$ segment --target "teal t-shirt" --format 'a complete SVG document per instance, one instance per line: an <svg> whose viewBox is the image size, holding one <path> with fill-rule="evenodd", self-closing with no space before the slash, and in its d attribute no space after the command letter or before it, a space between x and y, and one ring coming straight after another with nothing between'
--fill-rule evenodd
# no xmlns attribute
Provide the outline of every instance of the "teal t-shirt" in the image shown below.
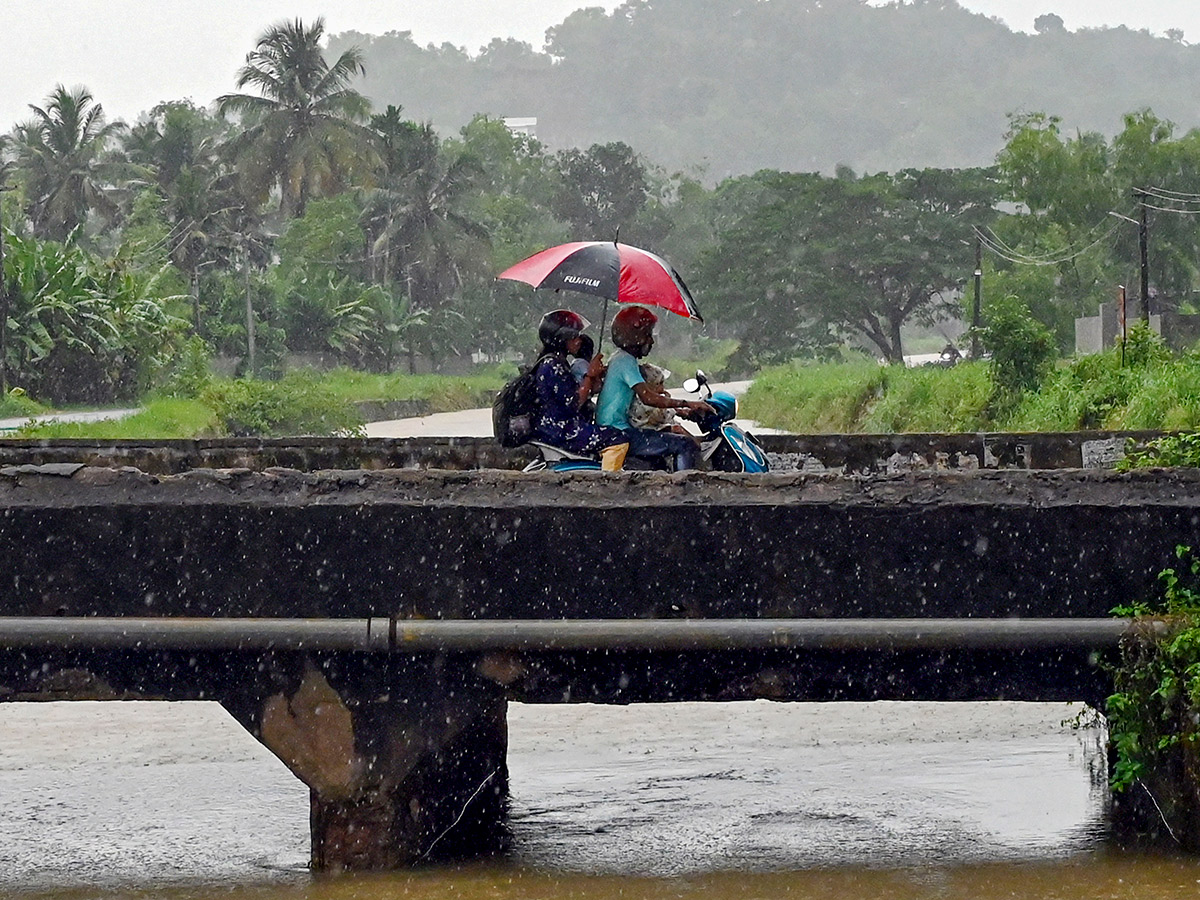
<svg viewBox="0 0 1200 900"><path fill-rule="evenodd" d="M596 424L615 427L623 430L631 428L627 415L629 407L634 395L633 387L644 381L637 359L623 350L617 350L610 359L603 386L597 401L596 414Z"/></svg>

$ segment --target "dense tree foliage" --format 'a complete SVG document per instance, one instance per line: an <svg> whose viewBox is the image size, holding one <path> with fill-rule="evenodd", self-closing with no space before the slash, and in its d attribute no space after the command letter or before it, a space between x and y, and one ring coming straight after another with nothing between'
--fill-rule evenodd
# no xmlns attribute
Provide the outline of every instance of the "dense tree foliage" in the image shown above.
<svg viewBox="0 0 1200 900"><path fill-rule="evenodd" d="M988 336L1005 347L1033 347L1018 363L1071 346L1074 318L1138 282L1139 218L1145 211L1149 229L1149 282L1155 310L1193 310L1200 265L1200 134L1136 106L1110 136L1067 127L1058 113L1016 113L997 129L994 166L945 169L911 121L911 148L923 165L889 170L825 165L813 151L806 164L720 178L664 169L642 150L678 136L680 101L690 127L710 126L717 106L740 123L739 145L749 155L803 149L812 105L854 71L862 102L821 113L849 148L869 131L880 147L892 115L926 116L861 86L921 75L894 41L928 26L935 46L946 23L992 36L999 55L1017 37L946 0L868 7L858 0L696 1L686 29L680 0L579 11L551 32L548 57L513 42L495 42L475 59L453 48L419 50L402 34L378 39L365 49L322 43L323 23L285 22L266 31L234 80L258 94L225 94L211 112L186 101L162 102L129 127L108 122L87 90L58 88L1 142L0 222L6 251L0 293L0 379L51 401L106 401L179 380L178 356L191 371L204 352L235 357L240 374L275 377L289 356L383 372L481 357L496 361L530 348L536 319L551 306L574 305L596 321L602 306L593 297L544 295L493 276L526 255L567 240L620 239L663 254L682 271L706 316L705 331L667 316L666 336L737 338L731 372L803 356L829 356L849 344L890 362L904 357L906 330L958 316L980 243ZM642 146L605 134L556 150L465 104L487 106L487 78L473 96L451 88L462 71L541 86L540 98L570 94L574 116L656 116ZM410 115L424 103L420 77L405 75L407 97L370 115L364 71L384 44L398 48L413 71L440 73L443 100L460 104L467 122L451 137ZM807 41L827 41L851 26L857 39L784 58L808 89L779 87L764 55L781 51L785 25ZM640 74L653 45L672 80L690 71L696 83L653 85ZM732 39L739 41L742 76L758 78L755 98L728 81ZM1033 41L1077 41L1047 17ZM723 153L718 129L686 138L690 146ZM943 150L963 132L942 118ZM607 53L607 78L587 62ZM775 119L761 104L774 84ZM686 107L702 84L705 103Z"/></svg>
<svg viewBox="0 0 1200 900"><path fill-rule="evenodd" d="M1200 81L1200 46L1123 28L1066 31L1057 15L1041 15L1036 35L1014 33L1000 22L963 9L955 0L770 0L628 0L609 14L598 8L581 9L550 30L544 51L511 41L496 41L475 55L448 45L420 47L406 31L374 37L351 33L334 36L331 51L360 45L367 71L361 90L379 106L403 102L413 115L449 133L477 114L538 117L538 135L555 149L621 141L669 168L701 169L710 183L763 168L831 173L839 162L860 171L989 165L1000 146L1007 112L1019 109L1056 111L1073 129L1113 133L1127 111L1147 106L1189 126L1199 124L1191 86Z"/></svg>
<svg viewBox="0 0 1200 900"><path fill-rule="evenodd" d="M1153 312L1189 309L1200 272L1200 235L1195 218L1200 197L1200 131L1175 137L1175 126L1147 109L1126 115L1123 128L1111 141L1094 131L1064 135L1060 118L1039 113L1014 116L997 164L1006 199L1017 204L1015 212L999 220L986 239L996 271L994 286L1003 294L1014 293L1029 305L1034 315L1053 329L1063 350L1072 345L1074 316L1094 315L1098 304L1112 300L1118 285L1126 285L1131 301L1136 299L1140 280L1139 217L1145 204L1149 237L1147 261Z"/></svg>
<svg viewBox="0 0 1200 900"><path fill-rule="evenodd" d="M972 225L989 219L996 191L986 173L975 171L914 170L859 178L845 169L834 179L813 175L760 174L752 181L765 191L754 206L727 228L708 254L702 271L723 311L747 322L742 353L750 362L779 361L806 344L815 350L837 338L854 337L888 361L898 361L903 354L901 327L916 320L927 324L955 309L955 292L971 269L970 248L966 239Z"/></svg>
<svg viewBox="0 0 1200 900"><path fill-rule="evenodd" d="M149 387L154 373L164 367L183 323L167 314L158 282L161 272L133 272L116 261L102 266L77 247L11 236L6 241L3 280L9 301L5 354L0 365L31 394L51 402L102 402L118 398L131 399Z"/></svg>

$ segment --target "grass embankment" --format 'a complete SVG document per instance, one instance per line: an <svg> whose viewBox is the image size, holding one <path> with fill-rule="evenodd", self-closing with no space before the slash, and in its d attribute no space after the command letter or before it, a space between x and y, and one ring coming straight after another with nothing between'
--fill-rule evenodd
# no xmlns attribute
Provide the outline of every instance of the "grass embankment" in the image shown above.
<svg viewBox="0 0 1200 900"><path fill-rule="evenodd" d="M384 401L413 400L426 402L431 413L451 412L490 405L494 394L507 380L516 374L516 366L492 366L464 376L387 374L383 375L360 372L348 369L337 369L323 375L320 382L340 401L350 404L367 401Z"/></svg>
<svg viewBox="0 0 1200 900"><path fill-rule="evenodd" d="M1137 429L1186 430L1200 427L1200 355L1191 353L1180 356L1162 354L1122 366L1118 350L1063 362L1043 380L1038 390L1009 397L998 396L993 387L989 362L964 362L950 369L882 367L870 361L823 364L796 364L772 368L760 373L743 401L742 414L770 427L798 433L855 433L1012 431L1062 431L1092 429Z"/></svg>
<svg viewBox="0 0 1200 900"><path fill-rule="evenodd" d="M46 411L46 407L30 398L21 388L14 388L6 393L0 394L0 419L15 418L37 415Z"/></svg>
<svg viewBox="0 0 1200 900"><path fill-rule="evenodd" d="M12 436L46 438L129 439L182 439L219 436L223 433L219 419L213 409L198 400L181 398L155 398L147 401L136 414L124 418L89 422L56 422L36 423L22 427Z"/></svg>
<svg viewBox="0 0 1200 900"><path fill-rule="evenodd" d="M961 364L953 369L885 367L869 360L854 362L784 366L767 369L758 375L742 402L742 414L770 427L797 433L877 433L939 431L979 431L991 389L986 363Z"/></svg>
<svg viewBox="0 0 1200 900"><path fill-rule="evenodd" d="M408 375L374 375L343 369L321 374L309 371L296 371L277 381L231 379L207 379L186 392L192 396L154 396L143 399L140 413L123 419L81 423L33 423L18 430L14 436L45 438L156 439L238 436L276 436L360 434L365 421L354 404L364 401L418 401L430 412L445 412L485 405L507 376L501 367L468 376ZM33 414L39 410L27 409L17 415Z"/></svg>
<svg viewBox="0 0 1200 900"><path fill-rule="evenodd" d="M342 369L321 373L305 370L294 371L277 381L210 378L199 365L169 396L153 395L133 404L142 408L138 414L123 419L81 423L33 423L18 430L13 436L44 438L158 439L237 436L360 435L365 421L355 404L370 402L414 401L428 414L489 406L497 390L517 372L514 364L480 367L473 374L460 376L390 374L382 375ZM692 359L665 359L663 365L673 370L672 385L677 385L700 368L710 372L719 372L737 343L733 341L708 341ZM9 409L8 417L29 416L51 412L19 392L0 398L0 410Z"/></svg>

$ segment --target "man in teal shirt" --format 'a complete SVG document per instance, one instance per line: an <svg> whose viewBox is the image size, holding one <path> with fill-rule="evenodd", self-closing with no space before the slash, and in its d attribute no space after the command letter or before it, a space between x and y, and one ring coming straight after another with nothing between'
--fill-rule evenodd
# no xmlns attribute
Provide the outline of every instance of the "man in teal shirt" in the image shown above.
<svg viewBox="0 0 1200 900"><path fill-rule="evenodd" d="M688 401L660 396L649 388L641 374L638 361L648 355L654 344L654 328L658 318L649 310L641 306L624 307L614 318L611 329L613 341L619 349L611 357L597 403L596 424L618 428L625 432L630 444L629 455L651 460L674 457L676 470L693 469L697 466L698 446L694 440L679 434L631 427L628 418L629 406L635 396L650 407L681 410L685 416L693 413L714 411L710 405L702 401Z"/></svg>

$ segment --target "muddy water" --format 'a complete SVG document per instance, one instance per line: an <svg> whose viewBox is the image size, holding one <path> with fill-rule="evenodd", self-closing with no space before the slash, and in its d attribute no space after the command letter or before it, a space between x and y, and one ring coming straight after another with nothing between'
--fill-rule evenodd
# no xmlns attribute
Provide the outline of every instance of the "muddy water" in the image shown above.
<svg viewBox="0 0 1200 900"><path fill-rule="evenodd" d="M510 754L515 852L502 862L369 877L313 878L306 872L308 791L213 704L0 704L0 898L26 900L113 898L301 900L382 900L392 898L774 898L865 900L879 898L1193 898L1200 894L1200 861L1107 850L1103 843L1103 761L1098 730L1062 727L1075 709L1039 704L678 704L628 707L510 706Z"/></svg>

